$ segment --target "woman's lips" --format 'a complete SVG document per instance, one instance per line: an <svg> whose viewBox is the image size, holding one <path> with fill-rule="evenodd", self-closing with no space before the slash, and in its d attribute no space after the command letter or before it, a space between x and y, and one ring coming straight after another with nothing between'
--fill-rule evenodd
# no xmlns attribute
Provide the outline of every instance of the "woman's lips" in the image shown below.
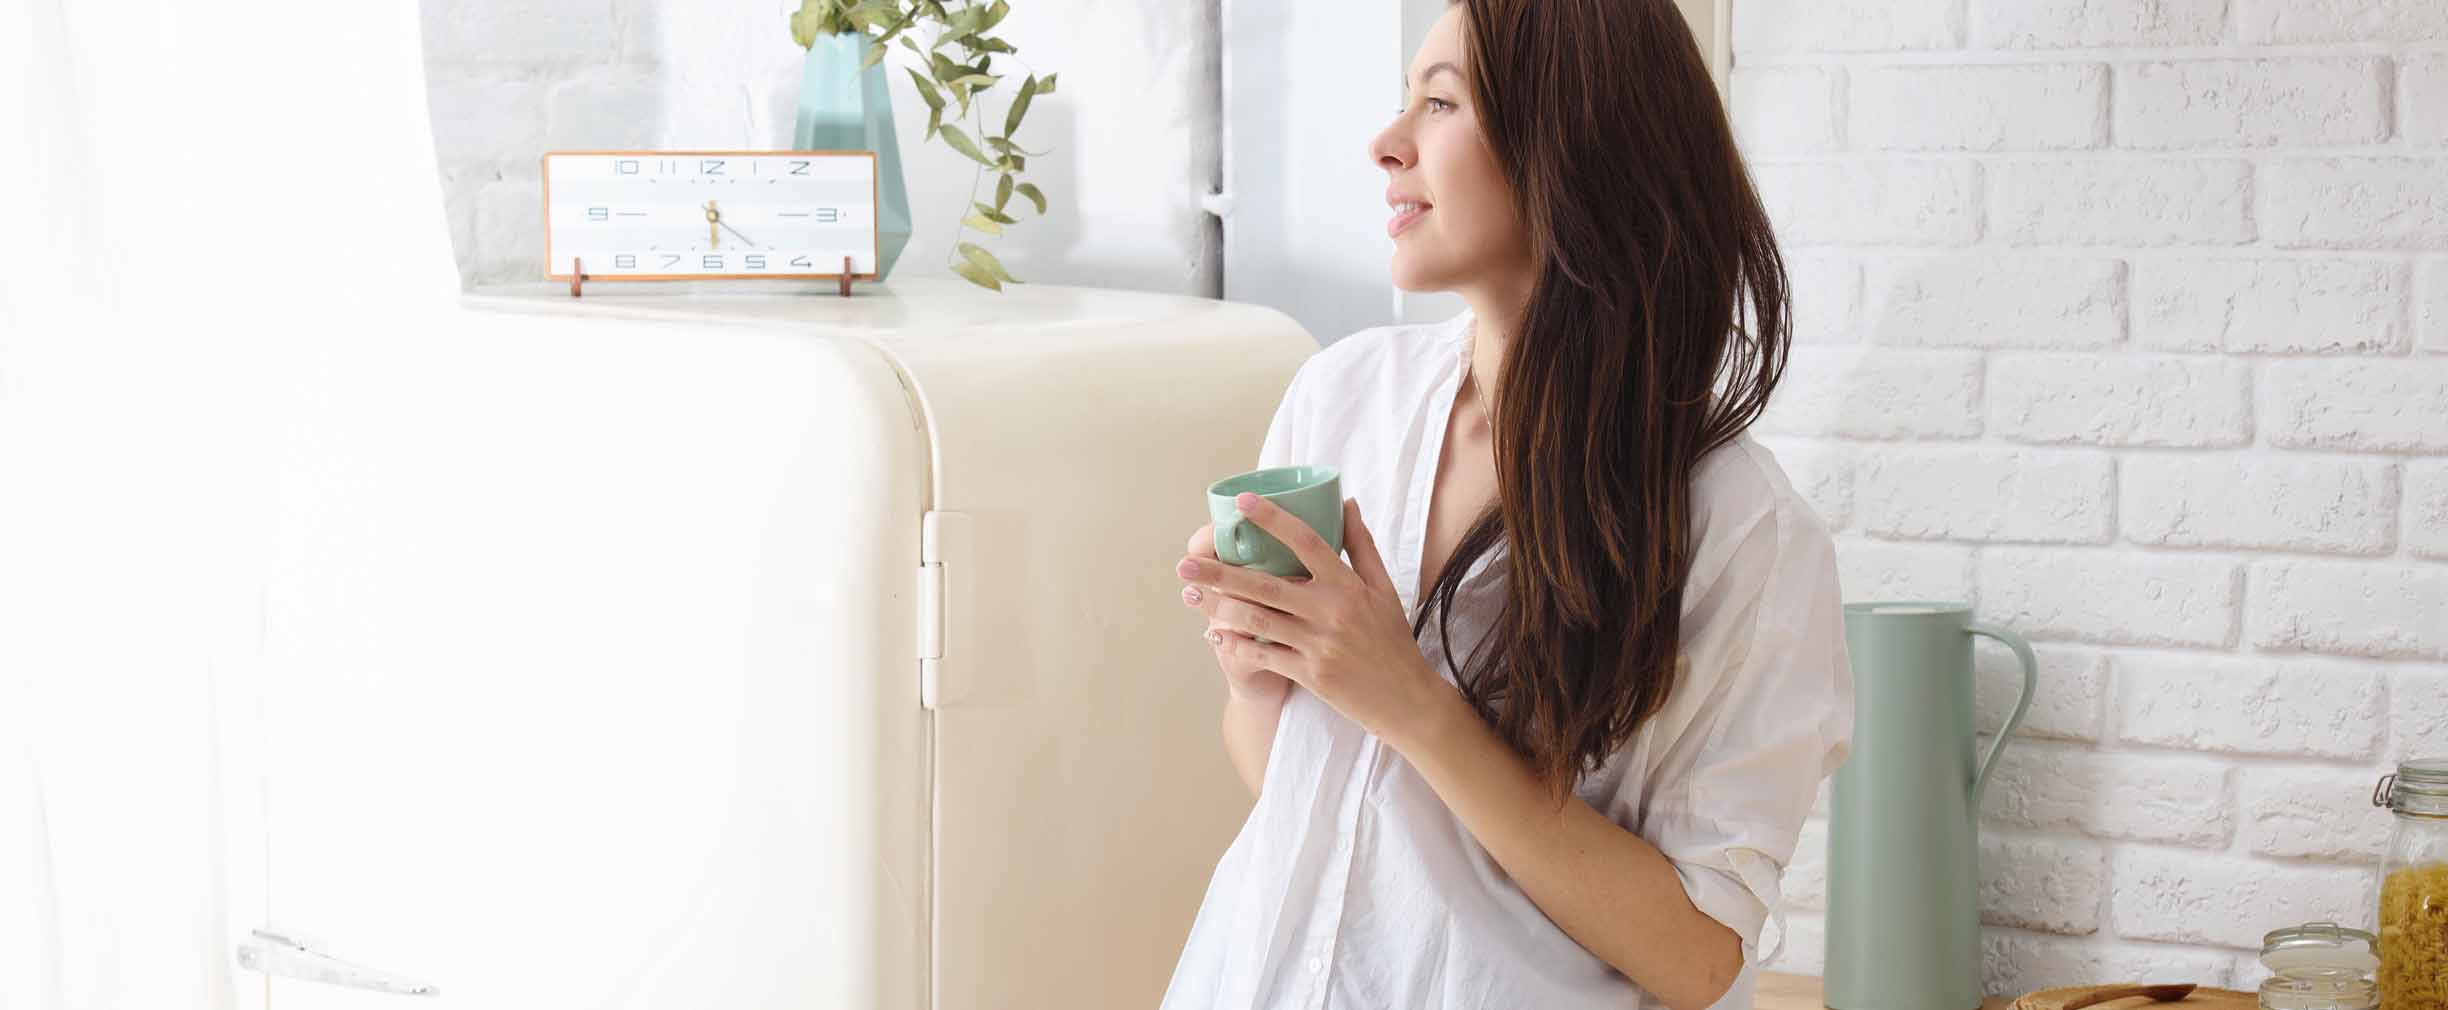
<svg viewBox="0 0 2448 1010"><path fill-rule="evenodd" d="M1397 213L1390 219L1387 227L1389 236L1398 235L1433 207L1424 205L1415 210Z"/></svg>

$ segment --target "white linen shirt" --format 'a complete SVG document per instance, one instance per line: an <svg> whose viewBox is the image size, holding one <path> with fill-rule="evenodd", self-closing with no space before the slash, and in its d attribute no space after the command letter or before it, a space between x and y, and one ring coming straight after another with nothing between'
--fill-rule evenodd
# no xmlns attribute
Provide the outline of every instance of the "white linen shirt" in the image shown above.
<svg viewBox="0 0 2448 1010"><path fill-rule="evenodd" d="M1564 1010L1571 1008L1662 1008L1664 1004L1566 934L1519 888L1405 757L1295 683L1287 693L1255 806L1218 863L1160 1007L1164 1010ZM1832 538L1769 453L1746 434L1704 456L1696 467L1692 505L1698 545L1681 603L1682 673L1663 707L1575 791L1611 821L1646 838L1670 859L1691 902L1740 936L1745 969L1715 1008L1750 1010L1763 922L1777 909L1780 876L1823 781L1849 753L1854 707ZM1307 463L1339 467L1344 495L1358 501L1408 614L1414 613L1430 497L1471 331L1469 309L1444 322L1370 327L1318 351L1297 370L1265 435L1259 466ZM1501 600L1502 545L1476 561L1454 602L1453 657L1468 657ZM1433 618L1420 636L1422 651L1449 683L1457 676Z"/></svg>

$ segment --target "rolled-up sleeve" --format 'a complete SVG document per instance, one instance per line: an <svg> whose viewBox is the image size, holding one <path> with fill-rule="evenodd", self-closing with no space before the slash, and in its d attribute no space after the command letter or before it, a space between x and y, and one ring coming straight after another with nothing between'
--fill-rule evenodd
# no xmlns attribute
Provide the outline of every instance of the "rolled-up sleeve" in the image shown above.
<svg viewBox="0 0 2448 1010"><path fill-rule="evenodd" d="M1840 591L1832 539L1818 518L1790 498L1766 514L1742 538L1701 603L1707 621L1732 621L1714 634L1705 626L1689 638L1726 643L1719 650L1697 649L1695 661L1717 666L1717 679L1705 682L1707 707L1689 731L1704 734L1687 768L1658 782L1644 835L1670 859L1694 905L1741 937L1745 966L1759 963L1758 938L1772 913L1782 925L1780 881L1822 783L1849 754L1853 722L1852 675L1844 643Z"/></svg>

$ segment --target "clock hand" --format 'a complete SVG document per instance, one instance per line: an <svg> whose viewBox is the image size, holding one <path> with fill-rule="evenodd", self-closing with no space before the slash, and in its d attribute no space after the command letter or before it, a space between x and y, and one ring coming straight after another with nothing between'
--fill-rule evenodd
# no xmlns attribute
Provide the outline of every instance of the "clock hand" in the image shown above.
<svg viewBox="0 0 2448 1010"><path fill-rule="evenodd" d="M717 226L720 222L719 214L714 201L710 200L703 205L709 225L710 246L718 248L719 241L718 237Z"/></svg>
<svg viewBox="0 0 2448 1010"><path fill-rule="evenodd" d="M752 239L739 232L727 222L719 222L722 228L730 231L736 236L753 248L757 246Z"/></svg>

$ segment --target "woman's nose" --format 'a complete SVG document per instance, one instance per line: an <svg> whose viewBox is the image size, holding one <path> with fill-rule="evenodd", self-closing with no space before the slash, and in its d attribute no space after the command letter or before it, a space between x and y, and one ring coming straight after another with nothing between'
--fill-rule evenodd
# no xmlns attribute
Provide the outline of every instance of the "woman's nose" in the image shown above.
<svg viewBox="0 0 2448 1010"><path fill-rule="evenodd" d="M1400 143L1401 138L1397 135L1394 128L1390 127L1370 142L1369 150L1372 163L1385 168L1400 167L1404 162L1402 155L1404 148Z"/></svg>

